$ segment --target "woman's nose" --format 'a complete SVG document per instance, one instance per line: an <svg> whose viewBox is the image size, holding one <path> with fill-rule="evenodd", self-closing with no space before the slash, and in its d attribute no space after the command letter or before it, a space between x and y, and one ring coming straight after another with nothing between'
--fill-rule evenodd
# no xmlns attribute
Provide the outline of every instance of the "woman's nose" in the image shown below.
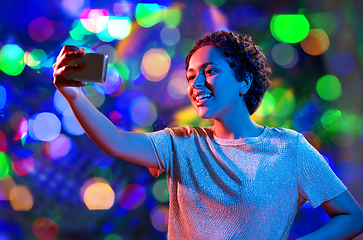
<svg viewBox="0 0 363 240"><path fill-rule="evenodd" d="M196 76L193 83L193 86L196 87L204 86L205 84L205 76L204 76L201 74L200 74Z"/></svg>

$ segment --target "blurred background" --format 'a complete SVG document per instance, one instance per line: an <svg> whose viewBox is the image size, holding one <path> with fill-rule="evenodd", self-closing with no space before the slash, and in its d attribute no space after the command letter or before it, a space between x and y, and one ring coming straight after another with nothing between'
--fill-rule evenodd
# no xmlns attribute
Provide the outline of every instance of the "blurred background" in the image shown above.
<svg viewBox="0 0 363 240"><path fill-rule="evenodd" d="M359 0L323 0L319 1L285 0L264 1L260 0L189 0L185 1L163 0L130 1L114 0L30 0L2 1L0 12L0 240L29 240L34 239L89 240L167 239L168 193L164 174L157 179L153 178L146 168L108 156L89 139L73 116L65 100L52 84L52 65L63 45L70 44L85 48L89 52L107 53L109 58L106 82L102 84L89 83L83 90L94 105L121 129L127 131L150 132L162 129L167 126L206 126L212 122L197 118L186 94L187 83L185 79L184 59L196 40L213 31L224 29L250 34L266 55L273 72L271 77L272 85L253 119L263 125L289 128L303 133L312 145L320 151L335 172L347 186L359 203L363 206L363 165L362 93L363 42L362 19L363 2ZM299 211L288 239L295 239L321 227L329 218L321 208L313 209L307 202ZM363 239L362 235L355 239Z"/></svg>

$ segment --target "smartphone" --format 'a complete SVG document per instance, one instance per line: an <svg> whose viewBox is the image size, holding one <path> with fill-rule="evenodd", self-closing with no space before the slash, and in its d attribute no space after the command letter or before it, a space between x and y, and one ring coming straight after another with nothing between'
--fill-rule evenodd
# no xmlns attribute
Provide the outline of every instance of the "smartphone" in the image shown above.
<svg viewBox="0 0 363 240"><path fill-rule="evenodd" d="M106 77L108 60L108 56L107 54L97 53L86 53L84 56L79 58L75 59L69 61L68 65L73 65L84 64L88 67L86 69L81 71L68 74L65 76L67 79L86 82L96 82L101 83L105 82Z"/></svg>

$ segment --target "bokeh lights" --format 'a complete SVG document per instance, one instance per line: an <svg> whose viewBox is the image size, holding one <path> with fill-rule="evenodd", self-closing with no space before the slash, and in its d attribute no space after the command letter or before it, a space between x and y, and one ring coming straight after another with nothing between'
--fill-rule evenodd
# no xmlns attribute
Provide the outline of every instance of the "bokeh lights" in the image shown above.
<svg viewBox="0 0 363 240"><path fill-rule="evenodd" d="M255 115L262 117L269 115L270 113L274 111L275 107L275 100L272 94L268 91L265 94L264 98L262 101L261 105L257 110L255 113Z"/></svg>
<svg viewBox="0 0 363 240"><path fill-rule="evenodd" d="M12 168L14 172L18 175L23 176L29 174L34 168L34 160L31 156L24 159L15 159L17 160L12 159Z"/></svg>
<svg viewBox="0 0 363 240"><path fill-rule="evenodd" d="M25 53L24 52L18 45L14 44L6 44L1 48L0 53L0 70L4 72L4 73L8 75L15 76L19 75L24 70L25 66L24 57Z"/></svg>
<svg viewBox="0 0 363 240"><path fill-rule="evenodd" d="M169 201L169 194L167 185L167 181L164 179L162 180L158 180L154 185L152 191L153 189L153 194L156 199L160 202L164 203Z"/></svg>
<svg viewBox="0 0 363 240"><path fill-rule="evenodd" d="M308 36L300 42L302 49L307 53L311 55L316 56L320 55L327 51L330 45L330 41L328 36L324 30L322 29L310 29Z"/></svg>
<svg viewBox="0 0 363 240"><path fill-rule="evenodd" d="M0 151L2 154L6 152L7 150L7 141L6 136L0 129Z"/></svg>
<svg viewBox="0 0 363 240"><path fill-rule="evenodd" d="M141 70L146 79L153 82L157 82L163 80L167 74L170 68L171 63L171 59L168 53L163 49L149 49L144 55L141 65Z"/></svg>
<svg viewBox="0 0 363 240"><path fill-rule="evenodd" d="M150 214L151 223L156 230L160 232L165 232L167 231L168 219L168 208L163 205L161 205L153 208Z"/></svg>
<svg viewBox="0 0 363 240"><path fill-rule="evenodd" d="M349 53L345 51L339 51L341 52L336 52L332 57L330 63L332 68L334 72L340 75L346 75L348 74L354 69L355 63L353 56Z"/></svg>
<svg viewBox="0 0 363 240"><path fill-rule="evenodd" d="M11 206L12 207L14 211L28 211L33 207L34 201L33 196L31 192L27 186L23 185L17 185L13 187L12 187L9 194L9 199Z"/></svg>
<svg viewBox="0 0 363 240"><path fill-rule="evenodd" d="M166 10L165 6L161 5L159 5L156 3L139 3L136 5L135 14L135 18L138 24L143 27L145 28L149 28L164 20L166 16Z"/></svg>
<svg viewBox="0 0 363 240"><path fill-rule="evenodd" d="M29 36L34 40L38 42L43 42L49 39L53 32L54 31L52 22L48 19L44 17L38 17L40 18L35 18L30 24L28 29L29 33Z"/></svg>
<svg viewBox="0 0 363 240"><path fill-rule="evenodd" d="M0 86L0 110L2 110L6 105L7 99L7 95L6 90L1 84Z"/></svg>
<svg viewBox="0 0 363 240"><path fill-rule="evenodd" d="M161 30L160 35L161 40L165 45L169 46L173 46L177 44L180 39L180 30L176 27L172 27L166 26Z"/></svg>
<svg viewBox="0 0 363 240"><path fill-rule="evenodd" d="M10 193L11 189L13 189L16 185L12 177L8 175L0 177L0 200L4 201L9 200L10 200ZM3 168L4 166L5 165L0 166Z"/></svg>
<svg viewBox="0 0 363 240"><path fill-rule="evenodd" d="M325 99L323 100L331 101L335 100L340 97L342 91L340 82L338 78L333 75L325 75L318 80L316 86L317 92L321 98Z"/></svg>
<svg viewBox="0 0 363 240"><path fill-rule="evenodd" d="M274 62L281 67L287 69L292 68L295 66L299 59L298 52L295 47L289 44L285 43L277 43L272 47L271 52L271 57Z"/></svg>
<svg viewBox="0 0 363 240"><path fill-rule="evenodd" d="M69 150L70 151L72 144L69 138L66 136L62 134L59 135L59 136L50 142L48 147L47 149L48 151L47 152L52 159L56 160L61 158L68 154Z"/></svg>
<svg viewBox="0 0 363 240"><path fill-rule="evenodd" d="M135 183L127 186L122 189L121 190L118 194L117 198L119 203L121 207L127 210L135 209L136 208L140 206L145 201L146 197L146 193L144 187L139 184Z"/></svg>
<svg viewBox="0 0 363 240"><path fill-rule="evenodd" d="M68 12L73 14L75 15L79 15L83 8L85 4L85 0L62 0L62 5ZM88 2L87 0L86 2Z"/></svg>
<svg viewBox="0 0 363 240"><path fill-rule="evenodd" d="M77 136L81 135L85 133L83 129L80 124L79 124L72 111L70 108L68 108L63 112L62 121L62 125L64 129L68 134L72 135Z"/></svg>
<svg viewBox="0 0 363 240"><path fill-rule="evenodd" d="M51 141L57 137L60 133L61 129L61 123L59 119L55 114L48 112L41 112L43 113L38 113L33 115L29 120L28 124L29 128L29 135L33 140L42 141Z"/></svg>
<svg viewBox="0 0 363 240"><path fill-rule="evenodd" d="M270 26L271 32L277 41L291 43L297 43L301 41L306 38L309 32L310 26L309 22L305 16L301 14L280 14L272 17Z"/></svg>
<svg viewBox="0 0 363 240"><path fill-rule="evenodd" d="M99 33L106 29L109 18L109 15L105 9L85 9L81 12L80 16L81 24L82 24L84 28L93 33Z"/></svg>
<svg viewBox="0 0 363 240"><path fill-rule="evenodd" d="M26 52L24 56L24 62L31 68L35 69L39 69L43 67L46 63L47 59L47 54L41 49L34 49L30 52Z"/></svg>
<svg viewBox="0 0 363 240"><path fill-rule="evenodd" d="M0 153L0 177L3 178L1 177L6 177L9 173L10 167L10 163L9 159L7 155L3 153Z"/></svg>
<svg viewBox="0 0 363 240"><path fill-rule="evenodd" d="M114 18L110 19L107 25L107 28L111 36L115 39L120 40L125 38L130 34L131 28L131 22L130 18L126 17L122 18Z"/></svg>
<svg viewBox="0 0 363 240"><path fill-rule="evenodd" d="M45 218L39 218L33 223L32 228L34 235L38 238L42 240L52 240L56 238L58 236L59 230L58 224L51 219Z"/></svg>
<svg viewBox="0 0 363 240"><path fill-rule="evenodd" d="M89 210L101 210L110 209L113 205L115 197L115 195L112 189L109 185L110 184L99 182L95 182L97 183L94 183L90 186L86 188L84 195L84 201Z"/></svg>
<svg viewBox="0 0 363 240"><path fill-rule="evenodd" d="M199 118L190 103L186 92L188 84L185 78L184 59L196 40L206 33L224 29L250 34L266 55L268 64L272 67L271 84L258 110L251 117L261 125L291 128L303 133L306 139L321 153L336 173L348 187L362 206L363 202L361 187L363 166L361 149L363 142L363 124L361 86L363 59L363 40L358 13L362 5L357 2L332 1L326 6L302 1L298 4L284 1L246 1L204 0L179 2L170 0L120 1L63 0L47 2L36 0L11 3L0 10L4 20L0 24L0 208L0 239L97 239L111 240L130 239L167 239L168 209L169 196L167 180L162 176L155 180L145 167L135 165L104 153L89 139L73 114L66 100L52 83L52 65L63 45L68 44L85 48L87 52L106 53L109 59L105 83L88 83L82 90L94 106L115 124L118 129L126 131L149 132L171 127L188 125L201 127L213 124L211 120ZM318 209L313 211L307 202L296 219L288 239L296 239L324 225L327 215Z"/></svg>

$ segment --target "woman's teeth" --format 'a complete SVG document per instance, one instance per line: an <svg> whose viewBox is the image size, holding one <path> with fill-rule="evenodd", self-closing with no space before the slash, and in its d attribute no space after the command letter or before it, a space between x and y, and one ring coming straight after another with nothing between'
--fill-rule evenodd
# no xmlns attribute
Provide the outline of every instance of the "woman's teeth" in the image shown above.
<svg viewBox="0 0 363 240"><path fill-rule="evenodd" d="M211 96L211 94L201 94L203 95L199 95L196 97L196 101L198 101L202 100L206 98L210 98Z"/></svg>

